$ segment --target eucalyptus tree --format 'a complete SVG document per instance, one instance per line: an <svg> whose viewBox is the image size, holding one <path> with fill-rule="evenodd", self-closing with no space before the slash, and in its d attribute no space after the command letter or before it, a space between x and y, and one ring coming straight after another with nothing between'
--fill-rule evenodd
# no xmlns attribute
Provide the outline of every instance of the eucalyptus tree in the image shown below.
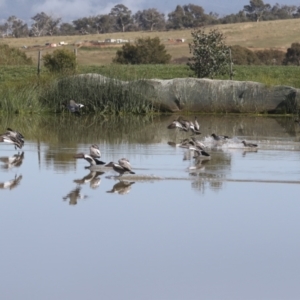
<svg viewBox="0 0 300 300"><path fill-rule="evenodd" d="M109 15L113 17L115 19L115 23L117 30L120 29L121 29L122 32L125 32L127 27L133 23L132 13L125 5L121 4L118 4L112 8L111 11Z"/></svg>
<svg viewBox="0 0 300 300"><path fill-rule="evenodd" d="M15 16L10 16L5 23L2 28L2 35L9 36L17 38L21 37L25 37L29 35L29 32L28 25L23 21L19 19Z"/></svg>
<svg viewBox="0 0 300 300"><path fill-rule="evenodd" d="M155 28L155 30L159 30L164 29L166 24L165 19L165 15L154 8L150 8L142 11L139 11L133 16L135 21L138 25L139 29L144 30L148 30L153 31Z"/></svg>
<svg viewBox="0 0 300 300"><path fill-rule="evenodd" d="M98 33L106 33L111 32L113 31L114 23L115 20L114 19L111 15L105 14L103 15L99 15L95 17L94 21L94 25L96 28Z"/></svg>
<svg viewBox="0 0 300 300"><path fill-rule="evenodd" d="M63 23L61 24L60 25L59 30L59 34L62 35L75 35L76 33L76 31L74 25L73 25L69 23Z"/></svg>
<svg viewBox="0 0 300 300"><path fill-rule="evenodd" d="M35 16L31 18L34 22L31 26L31 30L30 31L32 36L42 36L48 34L48 35L52 35L58 32L58 26L61 21L61 18L55 18L43 12L36 14Z"/></svg>
<svg viewBox="0 0 300 300"><path fill-rule="evenodd" d="M271 8L270 12L270 17L273 19L290 19L296 17L297 13L297 6L293 5L281 5L277 3Z"/></svg>
<svg viewBox="0 0 300 300"><path fill-rule="evenodd" d="M177 5L175 9L175 10L168 14L167 27L171 29L183 29L184 27L184 21L185 15L183 7L179 5Z"/></svg>
<svg viewBox="0 0 300 300"><path fill-rule="evenodd" d="M244 11L248 14L247 15L250 19L255 21L258 22L262 19L263 15L271 9L271 5L270 4L266 4L262 1L264 0L250 0L250 1L249 5L245 5L244 7Z"/></svg>
<svg viewBox="0 0 300 300"><path fill-rule="evenodd" d="M184 6L177 5L174 11L168 14L168 27L174 29L189 28L193 28L198 27L213 19L213 17L209 15L205 14L204 9L200 6L192 4L187 4L189 5L182 5Z"/></svg>
<svg viewBox="0 0 300 300"><path fill-rule="evenodd" d="M198 27L204 24L209 18L209 16L205 14L204 9L200 6L192 4L187 4L189 5L184 5L183 8L184 14L185 16L183 20L184 23L183 24L185 28L193 28Z"/></svg>
<svg viewBox="0 0 300 300"><path fill-rule="evenodd" d="M85 18L76 19L78 20L73 20L72 22L74 25L75 30L81 34L86 34L93 33L94 30L95 32L94 23L94 17L83 17Z"/></svg>

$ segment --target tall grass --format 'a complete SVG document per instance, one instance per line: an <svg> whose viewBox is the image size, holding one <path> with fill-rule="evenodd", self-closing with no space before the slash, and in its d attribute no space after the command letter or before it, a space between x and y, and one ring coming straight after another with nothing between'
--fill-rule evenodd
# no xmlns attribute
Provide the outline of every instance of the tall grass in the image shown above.
<svg viewBox="0 0 300 300"><path fill-rule="evenodd" d="M124 114L128 113L137 114L154 113L155 109L150 98L149 93L144 86L142 81L138 82L135 81L125 82L101 76L89 75L80 75L76 76L70 76L62 79L56 80L46 89L42 93L40 98L43 106L54 108L54 112L61 112L64 103L72 99L78 102L84 103L83 112L96 112L104 114Z"/></svg>
<svg viewBox="0 0 300 300"><path fill-rule="evenodd" d="M11 86L13 85L8 85L0 87L1 100L0 103L0 111L8 114L15 113L13 114L28 113L37 113L42 112L43 108L39 100L39 87L37 83L32 84L26 84Z"/></svg>

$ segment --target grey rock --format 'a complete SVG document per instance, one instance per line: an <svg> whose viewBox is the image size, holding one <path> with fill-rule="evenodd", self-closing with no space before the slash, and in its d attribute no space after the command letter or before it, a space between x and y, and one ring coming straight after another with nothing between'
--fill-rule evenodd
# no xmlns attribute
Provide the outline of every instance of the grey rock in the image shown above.
<svg viewBox="0 0 300 300"><path fill-rule="evenodd" d="M276 113L296 112L300 107L300 89L287 86L267 86L261 83L249 81L218 80L191 78L176 78L169 80L149 79L143 80L139 80L132 82L115 80L126 88L129 84L141 89L141 93L161 111L170 112L183 112L187 111L211 113ZM77 76L104 82L112 79L106 77L98 74L82 74Z"/></svg>

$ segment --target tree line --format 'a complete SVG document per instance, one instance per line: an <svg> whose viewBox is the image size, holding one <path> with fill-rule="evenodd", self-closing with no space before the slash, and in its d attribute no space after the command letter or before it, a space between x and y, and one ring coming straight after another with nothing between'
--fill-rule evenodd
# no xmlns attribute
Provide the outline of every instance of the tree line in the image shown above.
<svg viewBox="0 0 300 300"><path fill-rule="evenodd" d="M235 23L252 21L256 22L270 20L291 19L300 17L300 6L281 4L276 3L272 6L262 0L250 0L249 4L244 6L238 13L222 16L212 12L207 14L201 6L193 4L181 5L177 5L175 9L166 16L155 8L151 8L139 11L134 14L129 8L122 4L115 5L108 14L103 14L80 18L69 23L63 22L62 18L56 18L43 12L37 14L31 18L33 24L29 25L22 20L15 16L11 16L2 24L0 24L0 34L4 37L13 37L18 38L32 36L37 37L42 36L92 34L97 34L114 32L137 31L154 31L170 30L194 28L206 25Z"/></svg>

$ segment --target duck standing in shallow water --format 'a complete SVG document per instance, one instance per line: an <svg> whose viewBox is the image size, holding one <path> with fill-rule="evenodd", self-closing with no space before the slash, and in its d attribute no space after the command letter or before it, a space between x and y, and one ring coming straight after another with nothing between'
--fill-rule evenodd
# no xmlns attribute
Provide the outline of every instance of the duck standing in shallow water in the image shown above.
<svg viewBox="0 0 300 300"><path fill-rule="evenodd" d="M0 142L4 142L12 144L14 144L16 150L18 147L20 150L23 146L24 144L24 137L20 132L10 129L12 128L7 128L7 131L3 134L0 135Z"/></svg>
<svg viewBox="0 0 300 300"><path fill-rule="evenodd" d="M63 106L68 109L71 113L76 113L74 114L80 115L80 109L85 106L84 105L79 103L77 103L73 100L71 100L70 99L69 104L63 103Z"/></svg>

